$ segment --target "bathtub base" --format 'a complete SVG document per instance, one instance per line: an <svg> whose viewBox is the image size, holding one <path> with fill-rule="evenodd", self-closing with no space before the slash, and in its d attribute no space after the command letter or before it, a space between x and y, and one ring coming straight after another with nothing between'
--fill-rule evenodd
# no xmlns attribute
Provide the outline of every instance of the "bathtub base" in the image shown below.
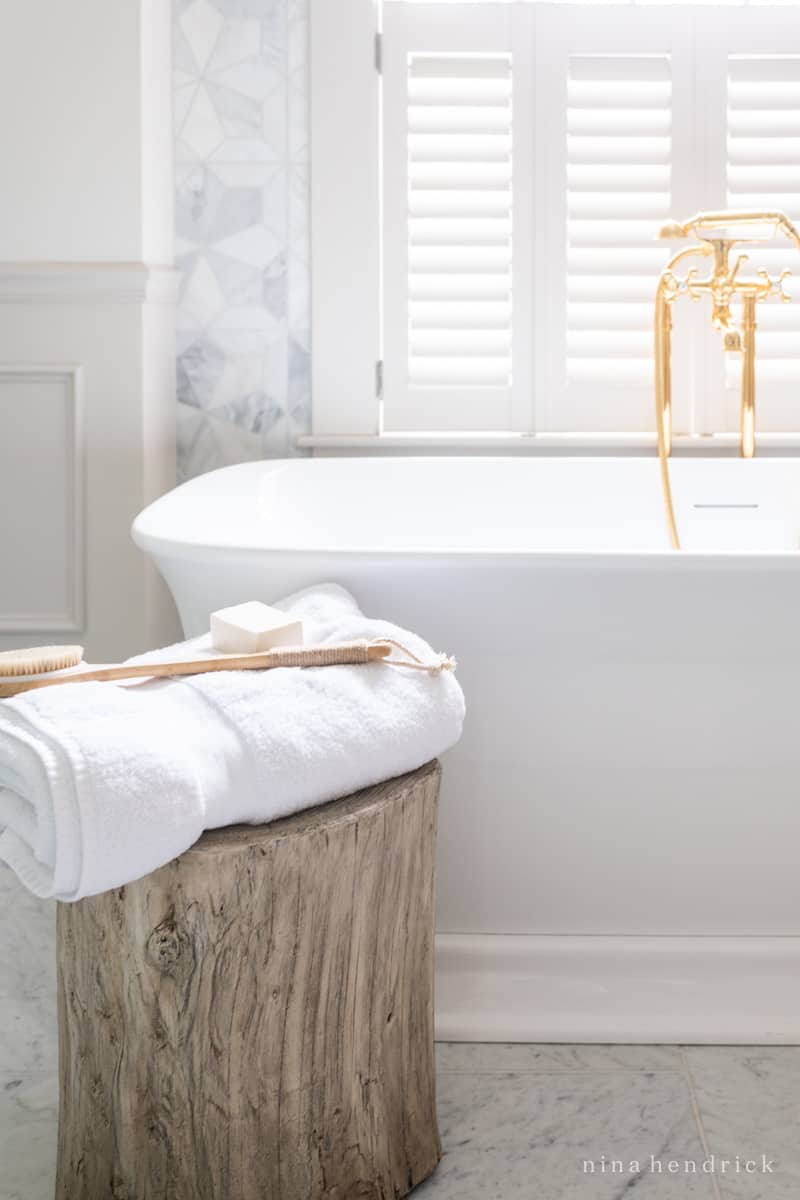
<svg viewBox="0 0 800 1200"><path fill-rule="evenodd" d="M538 936L439 934L437 938L436 1038L441 1041L728 1044L800 1044L800 937Z"/></svg>
<svg viewBox="0 0 800 1200"><path fill-rule="evenodd" d="M187 635L204 632L212 610L253 598L271 603L305 586L333 580L353 592L363 612L395 622L455 657L468 705L463 739L446 757L438 837L439 1037L536 1040L800 1042L800 912L797 697L800 668L800 458L725 459L699 456L674 460L672 473L684 553L670 552L654 458L388 458L250 463L208 474L157 502L138 520L135 535L160 568L176 599Z"/></svg>

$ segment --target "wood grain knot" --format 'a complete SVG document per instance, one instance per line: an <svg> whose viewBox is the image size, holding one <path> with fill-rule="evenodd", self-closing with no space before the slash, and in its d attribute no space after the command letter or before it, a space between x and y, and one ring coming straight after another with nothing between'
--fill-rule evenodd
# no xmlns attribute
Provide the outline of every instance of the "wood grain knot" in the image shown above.
<svg viewBox="0 0 800 1200"><path fill-rule="evenodd" d="M155 927L148 939L147 946L147 955L150 961L163 973L169 975L176 975L181 965L181 961L188 946L188 937L180 932L173 919L169 918Z"/></svg>

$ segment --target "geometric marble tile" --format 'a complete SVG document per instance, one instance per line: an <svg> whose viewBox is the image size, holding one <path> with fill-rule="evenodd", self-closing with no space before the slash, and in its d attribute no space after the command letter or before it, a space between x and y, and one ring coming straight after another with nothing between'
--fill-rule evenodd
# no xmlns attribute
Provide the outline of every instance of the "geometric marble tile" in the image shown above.
<svg viewBox="0 0 800 1200"><path fill-rule="evenodd" d="M195 89L194 96L180 125L180 137L183 145L200 160L209 157L224 141L226 131L206 87L200 86Z"/></svg>
<svg viewBox="0 0 800 1200"><path fill-rule="evenodd" d="M309 35L306 5L290 0L288 31L287 64L287 98L288 112L287 133L289 157L293 161L307 161L308 151L308 45Z"/></svg>
<svg viewBox="0 0 800 1200"><path fill-rule="evenodd" d="M218 9L206 0L195 0L181 10L178 22L197 65L201 69L206 66L216 42L224 25L224 20Z"/></svg>
<svg viewBox="0 0 800 1200"><path fill-rule="evenodd" d="M181 303L182 313L200 326L212 320L225 309L225 297L215 274L205 257L198 256L192 265L187 268Z"/></svg>
<svg viewBox="0 0 800 1200"><path fill-rule="evenodd" d="M247 461L258 461L264 457L264 437L261 432L251 433L231 422L218 418L208 412L178 402L178 439L183 451L179 466L179 481L224 466ZM275 424L285 423L285 417L281 416ZM276 436L282 437L279 427Z"/></svg>
<svg viewBox="0 0 800 1200"><path fill-rule="evenodd" d="M232 20L232 13L227 9L228 20L224 21L214 46L211 66L214 72L222 72L229 68L258 59L261 53L262 27L261 21L256 18L239 18Z"/></svg>
<svg viewBox="0 0 800 1200"><path fill-rule="evenodd" d="M213 403L216 385L223 373L226 361L224 353L215 343L203 335L187 335L183 337L179 334L178 347L179 345L177 388L179 401L199 408L208 407Z"/></svg>
<svg viewBox="0 0 800 1200"><path fill-rule="evenodd" d="M203 88L217 117L225 137L236 139L260 139L264 128L264 106L262 101L244 92L247 85L244 67L249 66L252 72L261 72L265 96L275 91L279 103L283 103L280 88L281 78L273 70L265 68L261 63L253 62L228 69L224 76L214 76L207 78ZM224 78L226 82L216 82Z"/></svg>
<svg viewBox="0 0 800 1200"><path fill-rule="evenodd" d="M422 1200L481 1200L609 1200L633 1193L652 1200L712 1200L715 1193L711 1177L683 1170L685 1161L702 1166L704 1152L694 1117L686 1078L679 1072L636 1073L574 1070L549 1074L543 1070L517 1073L441 1073L438 1078L437 1099L444 1156L434 1176L415 1193ZM681 1173L669 1174L668 1163L678 1162Z"/></svg>
<svg viewBox="0 0 800 1200"><path fill-rule="evenodd" d="M211 239L217 252L238 262L257 268L265 269L284 252L285 248L280 239L260 221L260 197L257 190L254 195L254 214L243 227L228 235L216 236ZM244 199L250 201L250 196L247 191L242 189Z"/></svg>
<svg viewBox="0 0 800 1200"><path fill-rule="evenodd" d="M310 429L310 280L308 246L308 17L306 0L173 0L173 24L176 258L182 279L179 296L177 345L179 472L180 479L230 462L294 453L294 438Z"/></svg>
<svg viewBox="0 0 800 1200"><path fill-rule="evenodd" d="M705 1129L710 1152L731 1163L725 1174L717 1176L723 1200L795 1200L800 1194L800 1046L753 1047L717 1046L690 1046L686 1052L701 1119ZM762 1168L751 1173L734 1170L737 1154L741 1163L747 1160L755 1162ZM763 1172L762 1154L771 1163L772 1172Z"/></svg>

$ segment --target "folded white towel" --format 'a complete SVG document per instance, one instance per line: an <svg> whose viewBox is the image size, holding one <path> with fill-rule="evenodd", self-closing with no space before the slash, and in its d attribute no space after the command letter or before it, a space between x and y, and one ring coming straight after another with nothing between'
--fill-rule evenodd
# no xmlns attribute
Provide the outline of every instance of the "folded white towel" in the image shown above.
<svg viewBox="0 0 800 1200"><path fill-rule="evenodd" d="M38 690L0 703L0 854L29 889L40 896L72 900L120 886L142 876L184 851L207 829L239 822L266 822L416 768L454 744L460 736L464 712L463 694L451 671L433 675L374 662L368 665L244 672L224 672L121 686L95 683ZM279 606L304 618L307 641L319 643L390 637L402 642L428 662L433 651L421 639L388 623L364 618L350 594L334 584L295 594ZM208 635L131 661L153 661L213 654Z"/></svg>

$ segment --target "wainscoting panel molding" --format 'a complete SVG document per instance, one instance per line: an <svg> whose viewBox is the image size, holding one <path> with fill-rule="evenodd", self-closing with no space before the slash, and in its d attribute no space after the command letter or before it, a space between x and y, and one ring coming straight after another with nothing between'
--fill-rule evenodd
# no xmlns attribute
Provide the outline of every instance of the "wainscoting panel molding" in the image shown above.
<svg viewBox="0 0 800 1200"><path fill-rule="evenodd" d="M0 263L0 650L41 642L80 642L89 661L113 661L173 639L177 633L173 607L163 584L130 538L130 525L140 509L175 484L175 301L179 276L170 266L112 261L101 263L80 262Z"/></svg>
<svg viewBox="0 0 800 1200"><path fill-rule="evenodd" d="M79 365L0 364L0 608L0 633L79 634L85 629L85 556L83 380Z"/></svg>

